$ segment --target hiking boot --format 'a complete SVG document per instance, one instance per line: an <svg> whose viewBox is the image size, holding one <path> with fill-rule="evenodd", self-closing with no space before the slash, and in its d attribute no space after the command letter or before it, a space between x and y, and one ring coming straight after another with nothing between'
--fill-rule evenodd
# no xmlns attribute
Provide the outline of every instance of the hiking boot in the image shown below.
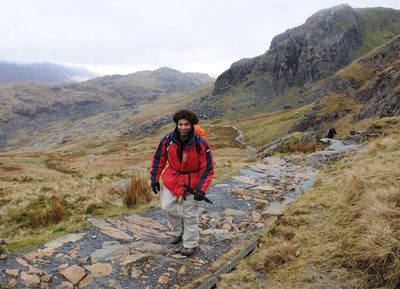
<svg viewBox="0 0 400 289"><path fill-rule="evenodd" d="M194 253L195 248L183 248L181 251L181 255L188 256L192 255L193 251Z"/></svg>
<svg viewBox="0 0 400 289"><path fill-rule="evenodd" d="M170 244L175 245L181 242L182 240L182 235L178 236L174 236L170 242Z"/></svg>

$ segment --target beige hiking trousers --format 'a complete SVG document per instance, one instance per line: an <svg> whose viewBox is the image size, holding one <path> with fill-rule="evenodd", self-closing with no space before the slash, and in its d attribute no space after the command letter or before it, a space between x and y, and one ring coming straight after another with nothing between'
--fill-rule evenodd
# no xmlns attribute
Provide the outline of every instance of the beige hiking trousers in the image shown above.
<svg viewBox="0 0 400 289"><path fill-rule="evenodd" d="M160 193L161 205L162 210L166 213L167 219L172 228L172 231L175 236L179 236L182 235L183 239L183 246L186 248L193 248L198 247L200 238L199 229L198 202L194 200L194 195L187 195L185 200L179 202L177 196L173 195L164 185Z"/></svg>

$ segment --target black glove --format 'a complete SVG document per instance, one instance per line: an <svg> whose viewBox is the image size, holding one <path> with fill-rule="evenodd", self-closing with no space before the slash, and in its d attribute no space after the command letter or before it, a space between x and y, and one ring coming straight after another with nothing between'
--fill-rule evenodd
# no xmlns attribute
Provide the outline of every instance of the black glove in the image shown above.
<svg viewBox="0 0 400 289"><path fill-rule="evenodd" d="M204 199L200 197L195 195L194 198L194 200L199 201L203 200ZM204 196L205 196L205 192L204 192L201 190L197 189L196 191Z"/></svg>
<svg viewBox="0 0 400 289"><path fill-rule="evenodd" d="M155 194L157 195L160 190L160 183L158 182L152 182L151 185L151 187L154 193Z"/></svg>

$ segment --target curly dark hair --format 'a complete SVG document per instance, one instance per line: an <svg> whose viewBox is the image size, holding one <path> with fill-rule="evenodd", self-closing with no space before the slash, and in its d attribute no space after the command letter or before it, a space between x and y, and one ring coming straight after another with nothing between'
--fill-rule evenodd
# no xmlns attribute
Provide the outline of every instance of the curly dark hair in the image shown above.
<svg viewBox="0 0 400 289"><path fill-rule="evenodd" d="M180 119L185 119L189 121L192 125L195 125L199 123L199 120L197 116L193 111L187 109L183 109L178 111L173 115L172 120L177 124Z"/></svg>

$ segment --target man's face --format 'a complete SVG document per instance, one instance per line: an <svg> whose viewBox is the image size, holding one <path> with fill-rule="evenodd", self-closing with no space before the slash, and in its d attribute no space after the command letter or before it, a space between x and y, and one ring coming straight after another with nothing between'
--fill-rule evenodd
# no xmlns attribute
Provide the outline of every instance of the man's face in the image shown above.
<svg viewBox="0 0 400 289"><path fill-rule="evenodd" d="M178 123L177 127L180 134L181 138L185 138L188 137L191 130L192 129L191 124L188 120L184 119L180 119L179 121L178 119Z"/></svg>

